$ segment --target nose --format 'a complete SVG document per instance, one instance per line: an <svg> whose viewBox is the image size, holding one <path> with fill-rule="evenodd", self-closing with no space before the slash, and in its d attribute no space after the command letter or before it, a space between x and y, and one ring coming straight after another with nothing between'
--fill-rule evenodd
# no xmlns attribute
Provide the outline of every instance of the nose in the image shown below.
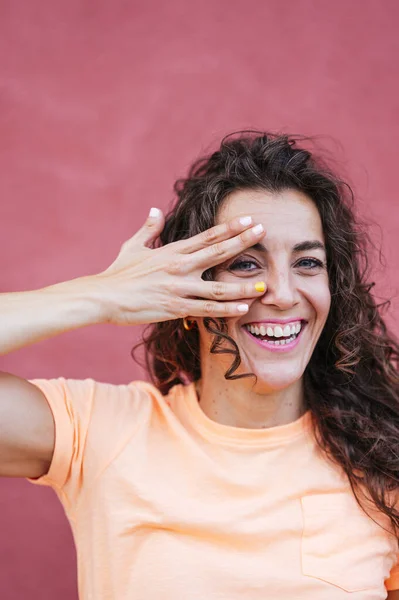
<svg viewBox="0 0 399 600"><path fill-rule="evenodd" d="M264 305L273 305L277 307L281 310L288 310L297 304L299 300L298 295L298 291L296 288L294 278L291 274L280 269L273 269L268 272L266 279L267 288L265 293L260 300Z"/></svg>

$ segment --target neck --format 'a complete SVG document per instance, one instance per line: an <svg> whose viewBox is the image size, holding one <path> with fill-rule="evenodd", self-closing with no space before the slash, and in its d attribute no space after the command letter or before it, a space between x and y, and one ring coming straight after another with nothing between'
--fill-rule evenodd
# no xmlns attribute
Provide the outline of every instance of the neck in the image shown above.
<svg viewBox="0 0 399 600"><path fill-rule="evenodd" d="M306 411L304 397L303 380L296 381L290 386L281 390L268 391L264 393L259 392L252 388L253 379L241 379L231 381L223 379L218 385L207 377L196 382L196 388L202 410L211 419L221 424L234 427L257 429L273 427L290 423L300 418Z"/></svg>

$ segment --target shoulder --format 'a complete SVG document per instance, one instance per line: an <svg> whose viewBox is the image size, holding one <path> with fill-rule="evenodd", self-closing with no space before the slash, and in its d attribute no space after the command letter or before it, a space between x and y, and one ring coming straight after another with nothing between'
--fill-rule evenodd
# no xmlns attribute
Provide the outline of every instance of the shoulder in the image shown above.
<svg viewBox="0 0 399 600"><path fill-rule="evenodd" d="M165 399L157 388L150 383L142 380L134 380L128 383L120 384L106 382L91 378L81 379L75 379L60 377L52 379L32 379L28 382L38 387L44 395L51 409L56 422L59 426L68 423L80 423L80 427L89 427L89 424L100 424L104 425L118 422L122 425L125 419L131 422L151 411L154 406L165 404Z"/></svg>

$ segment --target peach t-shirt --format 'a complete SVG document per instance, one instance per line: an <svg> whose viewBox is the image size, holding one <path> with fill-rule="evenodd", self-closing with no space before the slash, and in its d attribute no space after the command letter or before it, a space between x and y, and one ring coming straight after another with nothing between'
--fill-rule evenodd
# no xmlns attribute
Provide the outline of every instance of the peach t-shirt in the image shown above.
<svg viewBox="0 0 399 600"><path fill-rule="evenodd" d="M53 412L56 430L55 452L48 474L31 482L52 487L60 499L72 528L77 552L79 594L82 600L263 600L267 598L283 600L383 600L388 590L399 588L398 541L361 511L340 468L334 465L318 450L313 436L309 411L291 424L256 430L221 425L209 419L198 404L194 385L176 385L166 397L148 382L134 381L127 385L111 385L94 380L51 379L30 380L43 391ZM384 514L383 525L390 527Z"/></svg>

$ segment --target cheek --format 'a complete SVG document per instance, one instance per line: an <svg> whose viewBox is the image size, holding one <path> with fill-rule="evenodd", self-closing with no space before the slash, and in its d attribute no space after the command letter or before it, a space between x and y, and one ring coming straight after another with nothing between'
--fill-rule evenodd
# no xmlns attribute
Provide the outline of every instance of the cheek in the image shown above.
<svg viewBox="0 0 399 600"><path fill-rule="evenodd" d="M327 318L331 305L331 295L327 278L322 280L310 282L309 285L304 293L316 312L318 319L324 322Z"/></svg>

